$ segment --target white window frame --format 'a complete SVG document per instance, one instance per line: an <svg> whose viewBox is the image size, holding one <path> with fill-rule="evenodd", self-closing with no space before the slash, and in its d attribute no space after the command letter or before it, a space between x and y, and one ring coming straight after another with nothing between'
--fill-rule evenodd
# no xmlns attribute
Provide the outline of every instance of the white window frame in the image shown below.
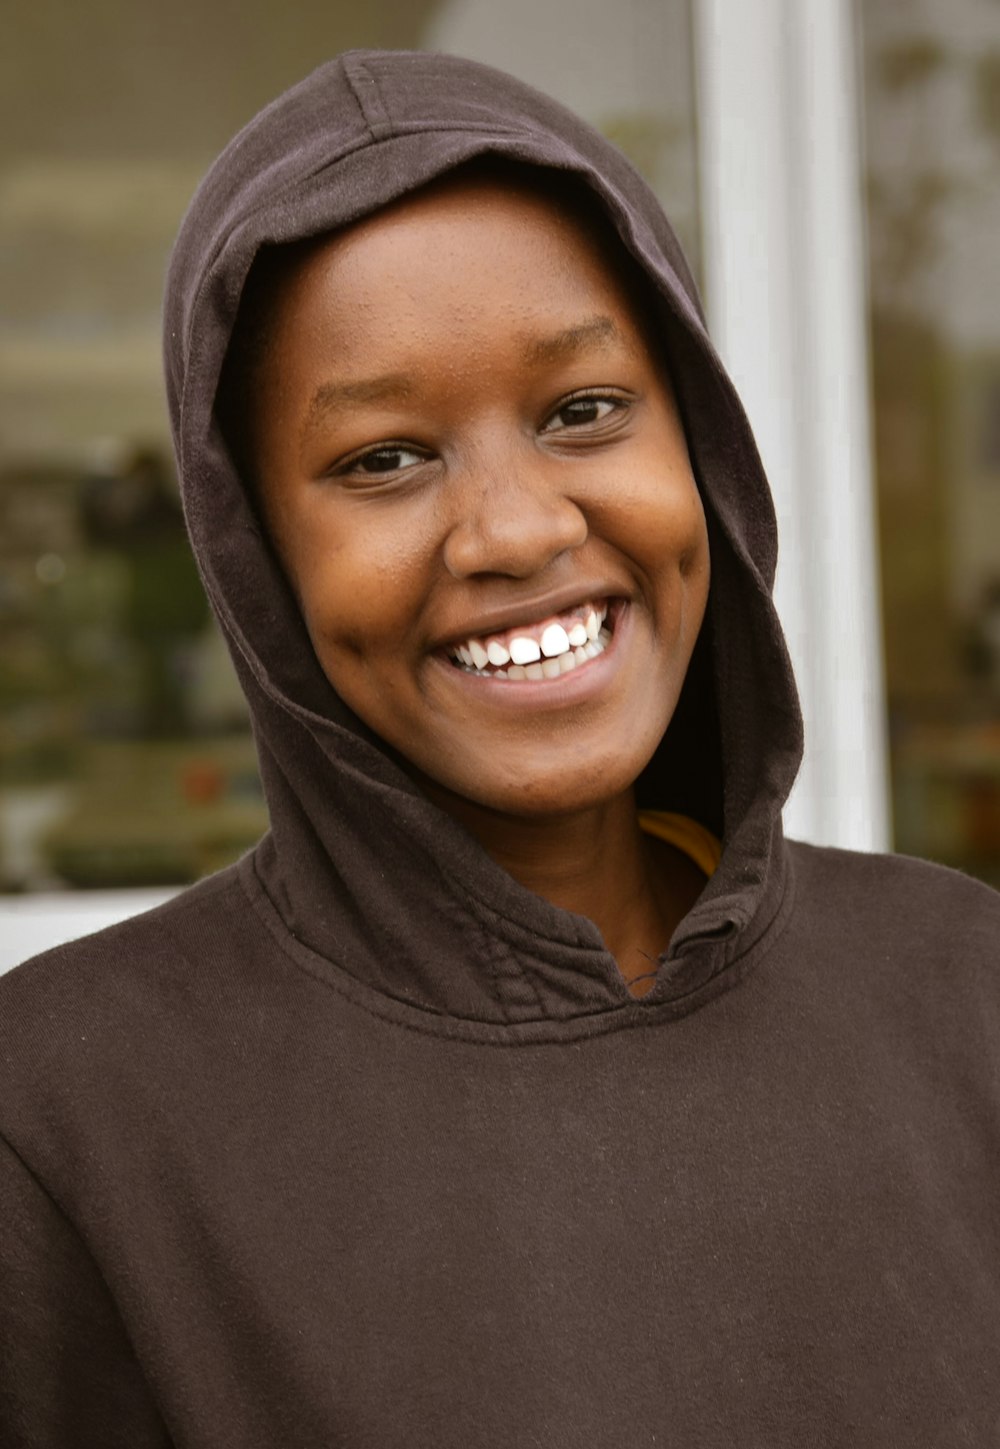
<svg viewBox="0 0 1000 1449"><path fill-rule="evenodd" d="M858 48L852 0L693 0L699 131L699 172L706 299L713 336L747 408L776 499L780 548L776 598L794 664L805 718L807 752L784 818L788 835L818 843L865 850L888 850L890 840L885 709L872 463Z"/></svg>

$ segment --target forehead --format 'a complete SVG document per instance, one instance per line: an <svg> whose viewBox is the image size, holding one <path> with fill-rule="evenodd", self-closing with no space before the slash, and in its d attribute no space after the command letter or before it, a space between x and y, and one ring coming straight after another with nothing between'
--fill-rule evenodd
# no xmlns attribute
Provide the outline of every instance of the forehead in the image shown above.
<svg viewBox="0 0 1000 1449"><path fill-rule="evenodd" d="M630 344L657 356L668 374L649 283L629 255L596 198L575 180L523 167L478 165L461 169L338 232L264 252L255 263L245 289L226 364L219 404L224 428L240 452L258 431L261 399L272 409L278 391L295 390L299 372L325 371L339 379L411 370L462 340L462 332L509 341L511 354L553 344L552 361L557 362L568 332L595 347L608 340L607 322L594 326L595 317L613 317ZM546 360L536 349L534 363Z"/></svg>
<svg viewBox="0 0 1000 1449"><path fill-rule="evenodd" d="M584 191L581 183L520 167L485 166L481 164L451 173L343 230L284 250L261 276L257 291L260 312L271 325L291 318L302 324L319 299L339 302L343 314L371 312L381 304L394 306L400 326L427 313L452 290L464 289L463 306L467 311L479 299L487 308L498 294L516 294L519 288L564 293L575 286L604 291L627 308L637 305L646 286L596 198Z"/></svg>

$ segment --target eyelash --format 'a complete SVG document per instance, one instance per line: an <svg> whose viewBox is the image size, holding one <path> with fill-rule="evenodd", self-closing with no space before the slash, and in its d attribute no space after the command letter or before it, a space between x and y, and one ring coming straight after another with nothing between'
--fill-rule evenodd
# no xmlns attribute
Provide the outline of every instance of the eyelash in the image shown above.
<svg viewBox="0 0 1000 1449"><path fill-rule="evenodd" d="M609 405L610 411L602 417L582 421L576 426L564 424L567 431L576 432L599 428L617 414L622 414L630 408L633 400L626 395L605 389L596 389L573 394L561 400L547 415L539 431L544 434L554 430L549 427L562 413L575 406L588 403ZM409 454L421 461L428 461L430 455L409 443L384 442L360 452L339 463L332 471L336 477L348 477L355 472L367 478L388 478L410 470L400 467L364 469L364 464L380 457L384 459Z"/></svg>
<svg viewBox="0 0 1000 1449"><path fill-rule="evenodd" d="M622 413L630 407L631 399L624 395L606 390L595 390L573 394L564 399L550 412L543 425L542 432L546 431L550 423L562 413L575 406L588 403L596 404L605 403L611 405L611 412L603 417L595 420L585 420L580 427L594 426L604 422L617 413Z"/></svg>
<svg viewBox="0 0 1000 1449"><path fill-rule="evenodd" d="M374 468L370 471L364 469L364 464L380 457L385 458L397 457L408 454L426 462L426 457L419 449L407 444L384 443L354 456L337 467L336 472L340 477L358 471L368 477L389 476L402 470L398 466L386 468Z"/></svg>

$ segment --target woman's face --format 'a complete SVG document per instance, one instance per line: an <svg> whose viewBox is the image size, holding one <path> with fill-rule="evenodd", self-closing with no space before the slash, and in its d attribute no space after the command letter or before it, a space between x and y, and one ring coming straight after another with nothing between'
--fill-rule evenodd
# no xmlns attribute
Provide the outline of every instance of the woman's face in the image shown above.
<svg viewBox="0 0 1000 1449"><path fill-rule="evenodd" d="M343 701L436 787L491 811L534 817L585 809L625 792L652 755L675 708L705 609L710 570L705 520L664 363L650 350L628 289L580 221L531 190L468 178L432 187L315 247L282 279L251 398L250 440L264 513L298 598L318 660Z"/></svg>

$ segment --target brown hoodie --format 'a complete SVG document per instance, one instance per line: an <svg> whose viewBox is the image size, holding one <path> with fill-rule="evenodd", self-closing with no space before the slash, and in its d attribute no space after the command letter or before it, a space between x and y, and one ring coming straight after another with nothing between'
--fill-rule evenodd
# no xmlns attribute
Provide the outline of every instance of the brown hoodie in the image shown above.
<svg viewBox="0 0 1000 1449"><path fill-rule="evenodd" d="M772 503L744 415L707 338L690 274L654 198L616 150L560 107L508 77L451 56L370 52L339 57L270 106L229 146L202 185L181 231L168 283L165 350L176 447L192 543L250 703L273 827L252 855L152 913L37 959L0 981L0 1444L11 1449L263 1449L518 1446L947 1446L1000 1444L1000 898L971 880L912 860L863 856L784 843L779 814L799 761L801 726L788 660L770 594L776 549ZM642 805L687 812L723 833L722 864L664 952L653 991L633 999L594 925L523 889L417 789L403 764L345 708L324 676L222 437L213 408L245 275L260 247L334 230L485 152L575 173L595 194L650 282L709 522L713 567L709 615L674 721L639 785Z"/></svg>

